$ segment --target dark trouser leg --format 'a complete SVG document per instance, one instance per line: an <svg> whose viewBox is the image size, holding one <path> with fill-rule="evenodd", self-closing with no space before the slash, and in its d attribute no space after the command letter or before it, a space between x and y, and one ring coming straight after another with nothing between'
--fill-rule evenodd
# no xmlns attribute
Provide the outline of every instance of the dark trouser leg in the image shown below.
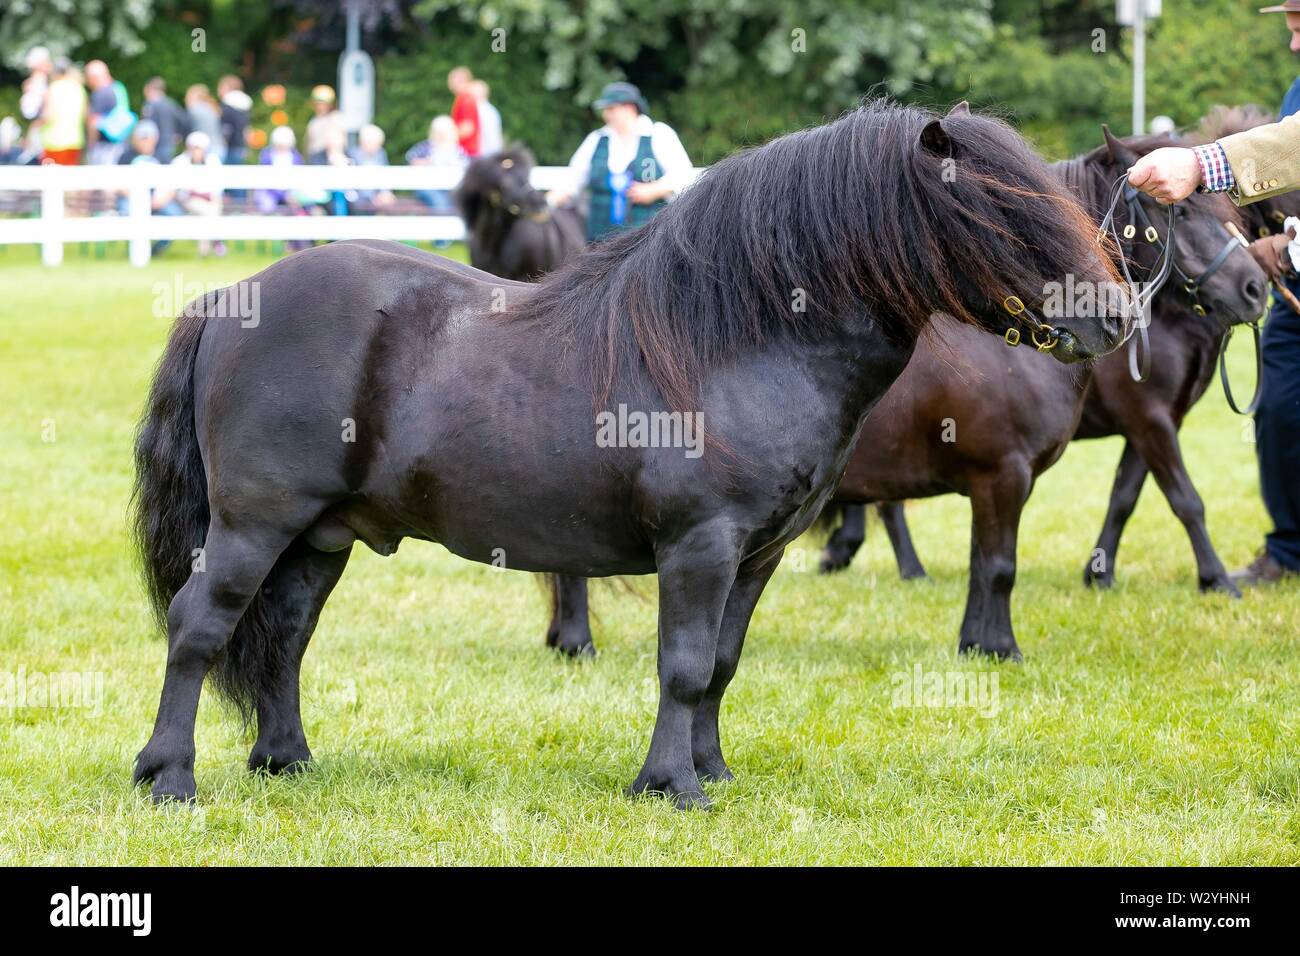
<svg viewBox="0 0 1300 956"><path fill-rule="evenodd" d="M719 632L712 677L704 696L695 712L692 734L693 763L700 780L731 780L732 775L725 762L720 745L719 722L720 705L727 688L736 671L753 611L766 585L780 562L779 555L765 564L754 567L742 567L738 572L727 601Z"/></svg>
<svg viewBox="0 0 1300 956"><path fill-rule="evenodd" d="M647 758L631 789L633 793L658 792L670 797L679 808L707 805L693 762L692 729L695 713L711 684L721 621L737 572L738 558L728 529L705 525L694 528L679 539L657 549L660 596L658 659L660 698L657 717Z"/></svg>
<svg viewBox="0 0 1300 956"><path fill-rule="evenodd" d="M877 505L877 511L884 525L894 551L900 574L903 580L924 579L927 574L915 550L906 519L904 502L883 502Z"/></svg>
<svg viewBox="0 0 1300 956"><path fill-rule="evenodd" d="M570 656L595 656L595 648L590 629L588 598L588 581L584 578L556 574L547 576L552 595L552 615L546 638L546 645Z"/></svg>
<svg viewBox="0 0 1300 956"><path fill-rule="evenodd" d="M1103 588L1112 586L1114 578L1114 569L1118 548L1124 528L1135 508L1143 485L1148 474L1147 465L1133 444L1129 441L1125 446L1117 471L1102 531L1084 572L1084 584Z"/></svg>
<svg viewBox="0 0 1300 956"><path fill-rule="evenodd" d="M299 689L301 662L317 623L321 609L344 571L352 548L334 552L319 551L299 539L280 557L261 590L267 600L275 602L285 649L285 666L274 678L274 682L257 701L258 736L249 758L249 769L276 773L301 769L311 758L301 720Z"/></svg>
<svg viewBox="0 0 1300 956"><path fill-rule="evenodd" d="M1282 303L1273 311L1265 327L1263 349L1264 372L1262 397L1255 419L1262 496L1274 526L1267 538L1267 551L1282 567L1300 572L1300 318Z"/></svg>

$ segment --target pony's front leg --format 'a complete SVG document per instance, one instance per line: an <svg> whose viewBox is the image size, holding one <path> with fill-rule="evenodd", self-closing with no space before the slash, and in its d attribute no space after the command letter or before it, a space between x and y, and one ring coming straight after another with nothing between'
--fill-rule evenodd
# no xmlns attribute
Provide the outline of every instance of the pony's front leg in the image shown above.
<svg viewBox="0 0 1300 956"><path fill-rule="evenodd" d="M719 714L722 698L736 671L754 608L781 559L780 553L766 562L752 567L742 566L738 572L727 601L719 632L712 677L708 688L694 715L692 738L693 761L698 777L703 781L726 781L734 778L724 759L720 743Z"/></svg>
<svg viewBox="0 0 1300 956"><path fill-rule="evenodd" d="M632 793L657 792L671 798L679 809L708 806L693 761L692 730L695 714L712 681L720 624L737 573L738 557L730 529L706 524L657 549L660 601L658 655L660 702L647 760L631 787Z"/></svg>

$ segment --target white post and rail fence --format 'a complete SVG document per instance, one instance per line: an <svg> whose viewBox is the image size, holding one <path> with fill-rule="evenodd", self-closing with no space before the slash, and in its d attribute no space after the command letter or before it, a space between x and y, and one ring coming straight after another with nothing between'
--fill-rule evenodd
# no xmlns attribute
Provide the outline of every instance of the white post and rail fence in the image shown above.
<svg viewBox="0 0 1300 956"><path fill-rule="evenodd" d="M232 190L319 191L449 191L455 189L463 175L459 169L422 166L299 166L244 165L197 167L148 164L104 166L0 166L0 201L17 193L36 197L34 214L0 215L0 244L40 244L45 265L61 265L64 243L127 241L131 264L144 267L150 260L152 243L161 240L329 240L370 238L403 241L462 240L465 226L457 215L413 214L317 215L234 214L217 216L153 214L151 192L184 189L213 194ZM126 196L126 214L69 215L68 195L79 191ZM568 178L566 167L535 167L530 175L533 186L544 191L559 187ZM113 209L115 199L103 204Z"/></svg>

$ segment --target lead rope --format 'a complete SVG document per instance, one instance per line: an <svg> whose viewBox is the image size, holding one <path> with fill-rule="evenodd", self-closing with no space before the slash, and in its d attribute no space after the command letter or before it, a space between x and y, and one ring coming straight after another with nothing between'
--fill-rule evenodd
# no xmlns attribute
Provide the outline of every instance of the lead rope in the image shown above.
<svg viewBox="0 0 1300 956"><path fill-rule="evenodd" d="M1135 280L1129 267L1124 245L1137 237L1137 224L1133 221L1124 226L1122 239L1116 220L1116 213L1121 202L1129 204L1128 177L1126 173L1118 177L1112 188L1111 199L1098 236L1104 240L1108 234L1113 240L1120 252L1120 270L1128 286L1136 291L1136 303L1140 316L1127 335L1129 373L1134 382L1143 383L1149 379L1151 367L1151 353L1149 336L1150 310L1153 299L1167 281L1175 266L1173 257L1175 241L1173 206L1167 208L1167 241L1161 244L1158 230L1148 222L1143 236L1150 245L1160 244L1161 250L1157 264L1144 290Z"/></svg>

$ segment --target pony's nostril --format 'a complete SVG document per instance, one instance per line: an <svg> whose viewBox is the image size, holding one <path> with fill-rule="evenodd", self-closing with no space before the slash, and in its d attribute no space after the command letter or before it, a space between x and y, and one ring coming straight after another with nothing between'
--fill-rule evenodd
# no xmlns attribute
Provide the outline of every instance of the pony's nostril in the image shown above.
<svg viewBox="0 0 1300 956"><path fill-rule="evenodd" d="M1257 303L1262 301L1264 294L1263 286L1257 281L1253 279L1247 282L1244 289L1246 296L1253 302Z"/></svg>

